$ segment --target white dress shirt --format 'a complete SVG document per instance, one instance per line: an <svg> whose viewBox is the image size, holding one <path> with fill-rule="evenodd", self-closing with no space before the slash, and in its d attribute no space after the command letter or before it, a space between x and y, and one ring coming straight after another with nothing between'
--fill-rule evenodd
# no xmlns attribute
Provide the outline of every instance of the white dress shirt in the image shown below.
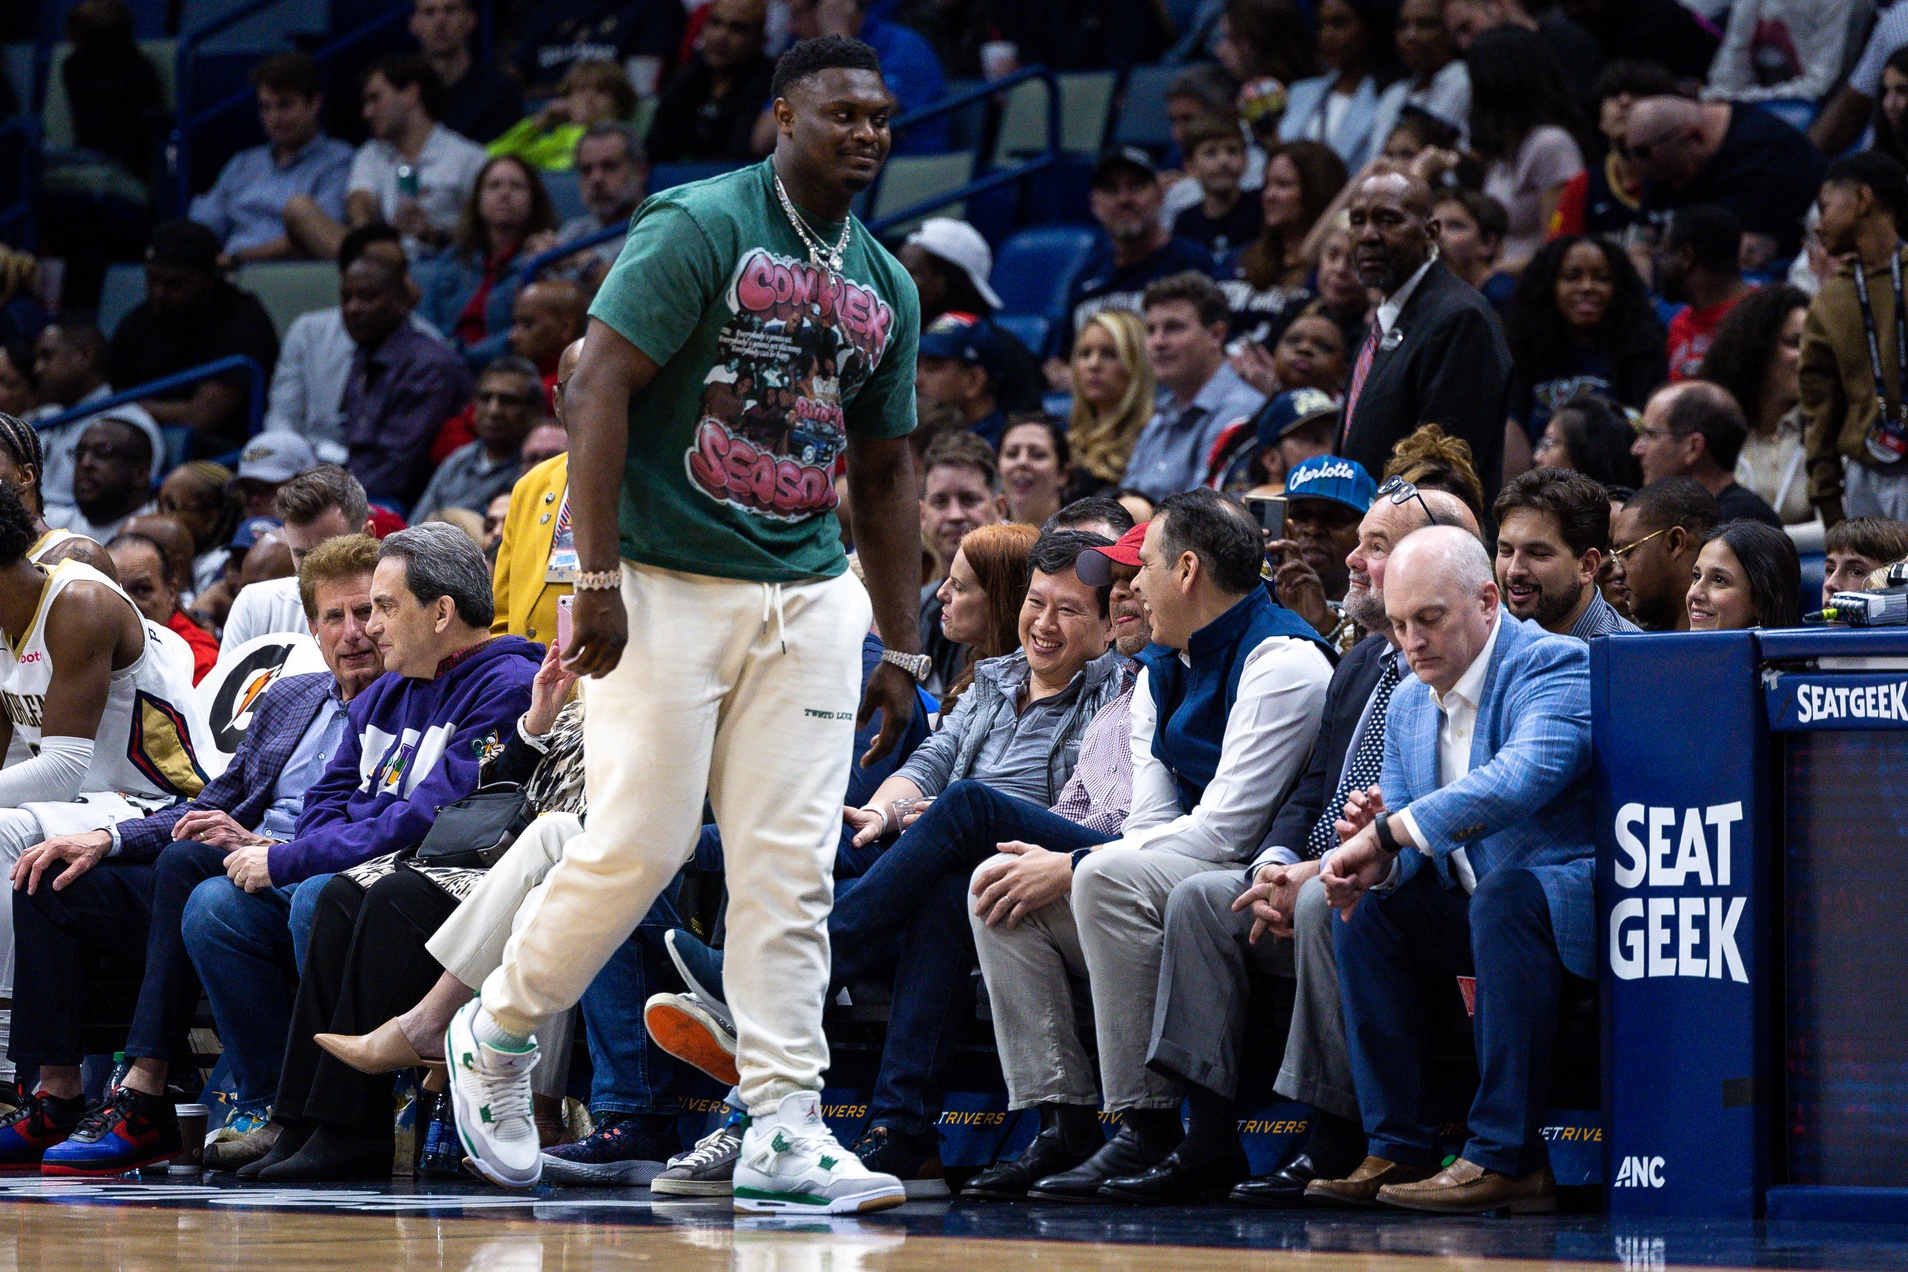
<svg viewBox="0 0 1908 1272"><path fill-rule="evenodd" d="M1378 307L1376 315L1383 349L1383 338L1390 336L1400 318L1402 310L1431 266L1438 258L1438 251L1434 245L1427 260L1392 294L1384 299Z"/></svg>
<svg viewBox="0 0 1908 1272"><path fill-rule="evenodd" d="M1491 633L1481 651L1449 691L1441 696L1435 688L1429 694L1442 715L1438 738L1438 772L1440 789L1469 775L1475 728L1484 681L1504 622L1502 611L1493 617ZM1477 880L1464 847L1453 849L1449 858L1453 875L1467 894L1474 892ZM1428 854L1432 847L1407 807L1396 814L1404 839Z"/></svg>
<svg viewBox="0 0 1908 1272"><path fill-rule="evenodd" d="M257 636L278 633L310 634L310 627L305 615L296 575L253 583L243 588L235 598L223 629L221 644L221 657Z"/></svg>
<svg viewBox="0 0 1908 1272"><path fill-rule="evenodd" d="M1232 863L1251 851L1266 833L1273 813L1303 772L1321 719L1332 668L1313 641L1283 636L1269 638L1246 655L1233 708L1228 715L1218 765L1196 808L1188 812L1181 810L1179 788L1171 772L1152 752L1157 723L1156 708L1146 670L1138 677L1131 704L1132 802L1121 836L1102 850L1137 849L1174 852L1200 860Z"/></svg>

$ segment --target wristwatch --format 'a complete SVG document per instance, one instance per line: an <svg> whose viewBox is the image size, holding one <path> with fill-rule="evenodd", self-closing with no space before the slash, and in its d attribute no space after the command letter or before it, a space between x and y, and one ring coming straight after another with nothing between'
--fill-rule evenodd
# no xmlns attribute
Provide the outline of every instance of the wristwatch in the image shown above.
<svg viewBox="0 0 1908 1272"><path fill-rule="evenodd" d="M912 676L917 684L925 683L933 670L932 658L926 654L906 654L892 649L883 651L880 661L897 666Z"/></svg>

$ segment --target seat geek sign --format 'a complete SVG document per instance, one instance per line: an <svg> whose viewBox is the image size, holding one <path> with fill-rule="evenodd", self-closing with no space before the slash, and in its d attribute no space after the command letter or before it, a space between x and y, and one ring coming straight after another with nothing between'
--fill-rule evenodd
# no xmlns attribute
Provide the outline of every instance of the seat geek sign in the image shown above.
<svg viewBox="0 0 1908 1272"><path fill-rule="evenodd" d="M1756 639L1747 633L1620 636L1592 642L1593 743L1599 802L1598 902L1605 1122L1603 1176L1612 1215L1757 1217L1771 1162L1770 1072L1774 1050L1771 957L1774 908L1769 789L1773 783Z"/></svg>

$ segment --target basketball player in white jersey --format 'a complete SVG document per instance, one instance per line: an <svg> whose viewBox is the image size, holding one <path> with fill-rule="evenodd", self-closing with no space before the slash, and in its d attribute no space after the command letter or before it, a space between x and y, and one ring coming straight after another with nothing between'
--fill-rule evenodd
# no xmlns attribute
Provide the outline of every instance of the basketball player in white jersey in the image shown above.
<svg viewBox="0 0 1908 1272"><path fill-rule="evenodd" d="M110 558L101 544L69 530L51 527L44 520L41 487L45 458L38 432L33 426L11 415L0 413L0 481L14 487L33 516L37 538L26 553L29 559L49 566L69 558L85 562L116 580Z"/></svg>
<svg viewBox="0 0 1908 1272"><path fill-rule="evenodd" d="M163 645L161 628L145 619L113 580L79 561L65 560L49 568L26 557L37 537L35 519L14 486L0 481L0 698L6 716L0 725L8 744L17 738L27 743L27 757L0 770L0 860L10 866L27 847L54 836L101 829L198 792L208 778L198 758L207 728L192 689L190 670ZM14 961L10 907L0 907L0 993L10 994Z"/></svg>

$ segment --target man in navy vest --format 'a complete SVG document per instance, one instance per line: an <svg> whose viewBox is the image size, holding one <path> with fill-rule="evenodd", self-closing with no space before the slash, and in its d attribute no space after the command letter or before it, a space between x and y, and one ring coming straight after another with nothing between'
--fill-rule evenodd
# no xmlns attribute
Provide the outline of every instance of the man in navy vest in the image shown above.
<svg viewBox="0 0 1908 1272"><path fill-rule="evenodd" d="M1101 1101L1122 1119L1119 1134L1079 1162L1035 1182L1030 1199L1078 1200L1094 1196L1107 1179L1137 1174L1165 1158L1181 1140L1179 1081L1146 1068L1167 899L1176 883L1202 873L1240 869L1309 759L1332 670L1324 645L1308 623L1276 603L1261 582L1262 542L1259 526L1238 501L1202 488L1162 501L1141 545L1136 586L1152 611L1155 643L1139 656L1143 669L1131 707L1134 770L1131 808L1119 839L1077 854L1070 893L1012 926L972 919L1012 1108L1091 1108ZM1100 1080L1074 1029L1070 978L1086 977L1092 986Z"/></svg>

